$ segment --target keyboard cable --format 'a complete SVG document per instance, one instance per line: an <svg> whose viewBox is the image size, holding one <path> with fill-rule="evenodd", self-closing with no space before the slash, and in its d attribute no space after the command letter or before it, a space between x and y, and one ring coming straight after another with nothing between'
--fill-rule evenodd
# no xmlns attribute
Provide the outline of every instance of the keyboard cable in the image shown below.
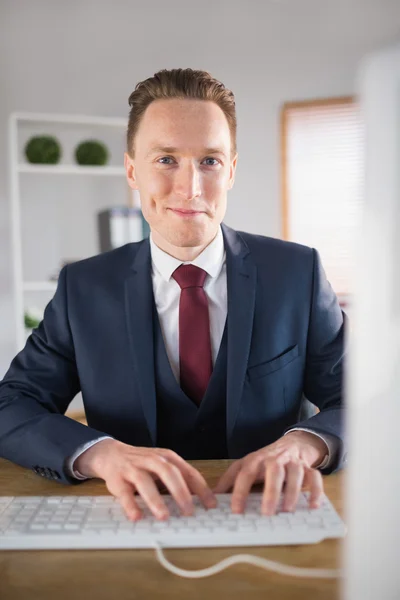
<svg viewBox="0 0 400 600"><path fill-rule="evenodd" d="M279 573L279 574L306 578L339 578L344 576L343 570L330 569L306 568L287 565L249 554L235 554L223 560L208 568L196 570L186 570L175 566L166 558L163 552L163 547L159 541L153 542L157 557L161 565L171 572L179 576L187 578L201 578L211 576L235 564L242 563L252 564L259 567Z"/></svg>

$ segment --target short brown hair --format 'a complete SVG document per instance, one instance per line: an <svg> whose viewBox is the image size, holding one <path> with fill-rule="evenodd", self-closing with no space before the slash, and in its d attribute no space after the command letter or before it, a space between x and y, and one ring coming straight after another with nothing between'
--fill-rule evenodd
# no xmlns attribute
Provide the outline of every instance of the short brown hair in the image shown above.
<svg viewBox="0 0 400 600"><path fill-rule="evenodd" d="M178 68L169 70L165 69L159 71L152 77L138 83L129 97L130 108L127 135L127 152L134 158L134 139L145 111L151 102L158 99L183 98L198 99L215 102L221 109L225 115L229 126L231 139L231 157L237 153L236 138L237 124L234 94L208 72L189 68L185 69Z"/></svg>

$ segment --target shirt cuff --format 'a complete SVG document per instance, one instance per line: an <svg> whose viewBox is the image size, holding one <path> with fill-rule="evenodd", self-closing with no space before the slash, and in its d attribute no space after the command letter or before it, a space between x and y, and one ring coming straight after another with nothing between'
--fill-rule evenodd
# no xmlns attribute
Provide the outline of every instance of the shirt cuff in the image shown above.
<svg viewBox="0 0 400 600"><path fill-rule="evenodd" d="M294 427L288 431L283 435L285 435L291 431L306 431L315 435L324 441L328 450L326 455L320 464L314 467L316 469L321 469L329 467L332 463L336 453L337 453L339 447L339 443L336 437L332 435L328 434L320 434L315 431L311 429L300 427Z"/></svg>
<svg viewBox="0 0 400 600"><path fill-rule="evenodd" d="M84 476L78 471L73 468L74 463L79 456L84 452L94 445L101 441L105 439L116 439L110 436L103 436L98 438L78 447L76 451L68 458L66 463L66 467L70 475L75 478L81 480L91 479L91 477Z"/></svg>

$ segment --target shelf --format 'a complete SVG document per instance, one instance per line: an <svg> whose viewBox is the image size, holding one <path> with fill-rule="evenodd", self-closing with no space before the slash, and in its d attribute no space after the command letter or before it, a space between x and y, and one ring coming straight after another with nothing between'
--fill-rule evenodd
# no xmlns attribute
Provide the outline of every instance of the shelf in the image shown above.
<svg viewBox="0 0 400 600"><path fill-rule="evenodd" d="M71 115L39 113L13 113L12 118L17 121L21 121L38 123L54 123L78 125L83 125L107 127L120 127L126 129L129 121L125 118L106 117L83 115Z"/></svg>
<svg viewBox="0 0 400 600"><path fill-rule="evenodd" d="M18 164L18 170L20 173L39 174L75 175L118 176L125 176L126 172L124 166L90 166L68 165L44 165Z"/></svg>
<svg viewBox="0 0 400 600"><path fill-rule="evenodd" d="M30 282L24 282L23 285L23 290L26 291L55 291L57 287L57 281L42 281L44 282L36 281L32 281Z"/></svg>
<svg viewBox="0 0 400 600"><path fill-rule="evenodd" d="M41 202L42 194L40 188L49 184L54 195L54 187L65 186L68 181L81 188L86 192L86 184L90 182L88 177L102 176L112 178L101 180L101 188L109 184L121 193L123 184L130 190L126 183L126 174L123 162L123 149L126 144L126 133L128 122L127 117L108 117L99 115L39 113L18 111L10 114L8 126L9 139L8 148L9 154L11 219L15 305L15 322L16 344L18 351L23 348L26 340L23 316L28 301L40 306L57 291L58 281L48 280L28 280L30 272L32 277L41 276L35 269L34 256L28 256L32 267L26 269L22 261L27 260L24 250L26 246L40 236L40 228L34 228L27 242L22 236L22 221L23 213L27 208L27 203L22 201L22 193L27 194L27 184L32 190L32 195L29 199L29 208L35 200ZM32 164L26 161L23 148L30 135L37 135L38 131L42 135L57 135L63 148L63 157L59 163L54 165ZM100 138L110 151L110 163L104 166L82 166L75 163L74 152L78 140ZM63 255L51 259L46 255L38 254L43 262L41 273L43 277L52 276L55 262L60 264L64 259ZM104 205L108 205L110 189L92 190L94 199L99 191ZM82 255L88 256L96 253L97 245L92 230L90 245L96 244L91 250L86 249ZM94 207L91 203L87 203L85 217L90 217L93 223ZM60 221L58 225L62 234L66 226ZM73 223L72 214L68 227ZM36 254L37 250L33 247L32 251ZM78 178L84 174L86 178ZM70 180L64 179L68 175ZM93 186L96 180L92 179Z"/></svg>

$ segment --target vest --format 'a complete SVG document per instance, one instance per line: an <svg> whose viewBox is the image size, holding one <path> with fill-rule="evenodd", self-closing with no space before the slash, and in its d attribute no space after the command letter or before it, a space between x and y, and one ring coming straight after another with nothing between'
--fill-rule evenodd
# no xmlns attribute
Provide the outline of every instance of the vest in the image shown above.
<svg viewBox="0 0 400 600"><path fill-rule="evenodd" d="M170 448L186 460L205 459L218 459L229 458L226 440L226 390L227 368L227 323L225 327L220 347L206 392L199 406L182 391L172 371L166 350L156 307L154 303L153 310L154 353L155 377L157 404L157 447Z"/></svg>

